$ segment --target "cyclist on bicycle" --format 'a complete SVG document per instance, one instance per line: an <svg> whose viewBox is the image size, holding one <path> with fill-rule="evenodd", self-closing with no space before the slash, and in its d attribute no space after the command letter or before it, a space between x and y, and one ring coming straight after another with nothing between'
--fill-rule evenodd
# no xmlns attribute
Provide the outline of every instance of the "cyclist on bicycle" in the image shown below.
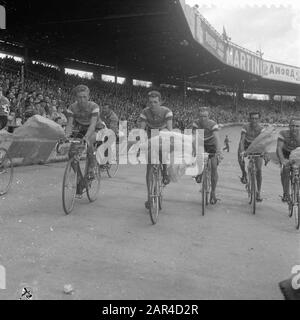
<svg viewBox="0 0 300 320"><path fill-rule="evenodd" d="M112 110L110 105L106 103L106 104L103 105L102 112L100 113L100 117L104 122L106 124L107 128L112 130L117 136L118 132L118 121L119 121L118 117L114 111Z"/></svg>
<svg viewBox="0 0 300 320"><path fill-rule="evenodd" d="M222 158L221 147L220 139L218 131L219 131L219 127L217 123L209 118L209 109L206 107L199 107L199 118L193 122L192 126L193 130L198 129L204 129L204 151L210 154L209 156L211 160L211 186L210 203L214 205L217 201L216 194L216 190L218 179L218 173L217 168ZM202 174L196 175L196 182L201 183L202 178Z"/></svg>
<svg viewBox="0 0 300 320"><path fill-rule="evenodd" d="M298 147L300 147L300 117L292 117L289 124L289 129L280 131L278 136L276 152L282 167L281 174L281 182L283 189L283 193L282 202L288 202L289 198L289 174L290 170L289 161L289 157L291 152Z"/></svg>
<svg viewBox="0 0 300 320"><path fill-rule="evenodd" d="M247 174L245 168L245 162L243 158L242 153L246 151L250 145L259 134L263 131L263 127L260 124L260 118L261 116L259 112L249 112L249 123L243 126L241 133L241 136L238 149L238 161L242 172L242 176L241 181L243 184L247 184ZM262 200L261 196L262 176L262 170L263 158L255 158L256 171L257 189L256 200L260 203Z"/></svg>
<svg viewBox="0 0 300 320"><path fill-rule="evenodd" d="M8 118L10 111L9 107L10 103L8 99L7 98L3 96L2 89L2 87L0 87L0 130L5 128L7 124Z"/></svg>
<svg viewBox="0 0 300 320"><path fill-rule="evenodd" d="M144 109L143 110L140 115L140 128L147 131L147 136L149 140L151 137L151 129L160 129L158 130L167 129L172 132L172 127L173 113L169 108L162 106L162 100L160 92L156 91L150 91L148 94L149 106ZM148 195L150 194L149 185L148 183L151 163L151 150L149 145L148 154L148 159L146 176L146 180ZM163 178L163 184L167 185L170 181L167 171L167 164L163 164L163 168L162 172ZM149 210L149 198L145 203L145 207ZM162 162L162 155L160 151L159 157Z"/></svg>
<svg viewBox="0 0 300 320"><path fill-rule="evenodd" d="M99 115L100 111L100 107L95 103L89 100L90 91L88 87L84 85L79 85L74 88L74 92L76 100L67 110L68 122L66 128L66 137L68 138L73 135L73 137L82 137L86 141L88 145L87 149L88 169L88 178L93 180L94 176L95 159L93 155L94 151L94 144L96 141L96 131L103 128L103 123Z"/></svg>

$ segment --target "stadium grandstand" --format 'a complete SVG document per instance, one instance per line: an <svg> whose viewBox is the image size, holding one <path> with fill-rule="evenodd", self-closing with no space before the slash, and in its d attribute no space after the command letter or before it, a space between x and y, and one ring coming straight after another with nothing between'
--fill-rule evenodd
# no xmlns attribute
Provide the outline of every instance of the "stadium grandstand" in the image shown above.
<svg viewBox="0 0 300 320"><path fill-rule="evenodd" d="M214 118L219 122L242 121L251 109L261 109L264 122L286 122L285 116L299 107L300 68L263 60L260 52L252 52L233 43L217 32L201 14L196 7L192 8L183 1L138 1L89 1L87 6L83 7L79 4L68 5L55 0L48 4L46 11L40 1L11 1L6 4L7 28L1 31L0 39L1 61L1 83L4 89L4 94L11 102L13 117L11 129L35 114L41 114L53 119L57 118L57 106L62 106L60 112L64 112L71 100L70 90L73 85L82 81L82 76L92 89L93 99L99 103L109 102L121 119L127 119L133 127L144 103L143 96L149 86L160 88L166 100L166 104L174 110L176 127L183 129L191 119L194 110L203 105L211 106ZM267 95L267 100L245 99L245 93L251 96L255 94ZM285 96L295 97L286 101Z"/></svg>

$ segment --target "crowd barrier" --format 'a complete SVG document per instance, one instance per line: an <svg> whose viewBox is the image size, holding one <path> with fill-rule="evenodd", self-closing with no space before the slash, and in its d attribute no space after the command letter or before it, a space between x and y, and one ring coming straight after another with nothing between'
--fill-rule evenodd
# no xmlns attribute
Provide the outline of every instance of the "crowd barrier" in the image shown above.
<svg viewBox="0 0 300 320"><path fill-rule="evenodd" d="M0 135L0 146L7 149L12 159L15 166L24 166L29 165L44 164L56 162L66 161L69 155L65 154L60 155L56 153L56 140L34 138L14 137L10 134ZM231 122L233 123L220 124L220 128L226 128L236 126L241 126L245 124L244 122ZM130 143L128 143L127 150L120 150L120 155L124 157L127 153L127 151L130 147ZM287 127L287 124L271 124L278 127ZM271 125L266 123L262 124L266 126Z"/></svg>

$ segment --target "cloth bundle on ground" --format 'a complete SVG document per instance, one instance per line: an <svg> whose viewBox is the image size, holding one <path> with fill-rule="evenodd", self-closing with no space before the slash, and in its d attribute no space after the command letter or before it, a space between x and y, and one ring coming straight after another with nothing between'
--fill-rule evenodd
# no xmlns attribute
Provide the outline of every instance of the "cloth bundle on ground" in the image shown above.
<svg viewBox="0 0 300 320"><path fill-rule="evenodd" d="M277 139L276 129L274 126L270 126L266 128L254 139L254 140L250 145L247 150L247 153L268 153L275 150L274 147L275 145L276 147Z"/></svg>
<svg viewBox="0 0 300 320"><path fill-rule="evenodd" d="M8 150L11 157L21 159L22 164L30 164L45 163L53 151L57 141L64 137L64 131L61 126L53 121L39 115L35 115L28 119L23 126L20 127L15 130L12 136L12 142Z"/></svg>
<svg viewBox="0 0 300 320"><path fill-rule="evenodd" d="M56 141L59 139L64 137L64 130L60 125L53 121L39 115L35 115L30 118L20 127L15 130L13 134L14 137L30 138L34 138L42 140L52 140Z"/></svg>
<svg viewBox="0 0 300 320"><path fill-rule="evenodd" d="M162 148L162 159L169 159L165 162L168 164L168 173L172 182L177 182L179 178L185 175L194 176L202 172L204 155L204 141L198 141L198 146L197 155L193 156L193 135L186 135L175 131L161 130L157 136L151 138L150 141L153 152L151 159L155 161L155 163L159 163L159 159L160 141L161 141ZM148 142L140 144L141 152L145 152L148 146Z"/></svg>
<svg viewBox="0 0 300 320"><path fill-rule="evenodd" d="M289 159L290 160L294 162L298 165L300 165L300 147L297 148L292 151L291 151Z"/></svg>

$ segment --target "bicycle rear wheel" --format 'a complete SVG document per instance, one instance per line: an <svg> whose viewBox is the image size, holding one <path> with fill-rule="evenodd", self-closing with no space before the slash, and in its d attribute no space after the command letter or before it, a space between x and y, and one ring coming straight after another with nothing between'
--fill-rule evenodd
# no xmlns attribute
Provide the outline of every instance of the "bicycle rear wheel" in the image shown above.
<svg viewBox="0 0 300 320"><path fill-rule="evenodd" d="M252 213L255 214L256 212L256 184L255 177L253 171L251 173L251 203Z"/></svg>
<svg viewBox="0 0 300 320"><path fill-rule="evenodd" d="M2 195L6 194L9 190L11 186L13 177L13 164L11 159L6 149L2 148L0 148L0 195Z"/></svg>
<svg viewBox="0 0 300 320"><path fill-rule="evenodd" d="M207 203L207 172L205 167L203 172L202 179L202 191L202 216L206 215L205 214L205 211Z"/></svg>
<svg viewBox="0 0 300 320"><path fill-rule="evenodd" d="M97 163L94 168L94 179L87 181L86 180L86 184L87 196L90 202L94 202L97 199L101 184L101 170L99 165Z"/></svg>
<svg viewBox="0 0 300 320"><path fill-rule="evenodd" d="M294 205L293 204L295 200L293 199L297 199L294 196L294 185L289 178L289 196L290 194L289 198L288 207L289 211L288 216L291 217L292 217L294 209L293 208Z"/></svg>
<svg viewBox="0 0 300 320"><path fill-rule="evenodd" d="M119 162L118 149L116 149L116 152L114 157L113 155L109 165L107 167L107 173L110 178L115 177L118 171L119 167Z"/></svg>
<svg viewBox="0 0 300 320"><path fill-rule="evenodd" d="M68 214L73 210L74 206L76 193L77 185L77 180L78 174L76 169L78 164L74 163L74 159L70 159L72 160L69 160L65 169L63 180L62 193L62 198L63 208L65 213Z"/></svg>
<svg viewBox="0 0 300 320"><path fill-rule="evenodd" d="M153 169L152 167L151 172L149 184L150 182L150 198L149 196L150 202L150 209L149 207L150 216L152 224L156 224L158 220L159 212L159 192L160 188L159 183L160 174L160 170L157 168Z"/></svg>
<svg viewBox="0 0 300 320"><path fill-rule="evenodd" d="M294 207L294 211L295 221L296 229L299 230L300 224L300 205L299 200L300 202L299 195L299 185L297 182L295 185L295 193L296 205Z"/></svg>

